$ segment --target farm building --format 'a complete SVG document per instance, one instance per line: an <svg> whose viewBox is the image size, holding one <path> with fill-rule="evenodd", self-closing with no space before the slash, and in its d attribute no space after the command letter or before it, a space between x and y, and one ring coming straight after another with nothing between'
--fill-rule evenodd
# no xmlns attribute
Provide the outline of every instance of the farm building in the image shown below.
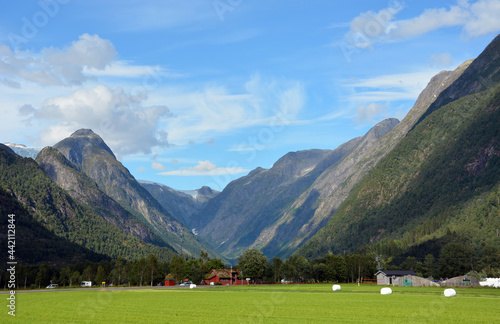
<svg viewBox="0 0 500 324"><path fill-rule="evenodd" d="M166 279L165 282L165 284L163 285L168 286L175 286L175 280L173 279Z"/></svg>
<svg viewBox="0 0 500 324"><path fill-rule="evenodd" d="M477 278L470 276L459 276L457 277L451 278L441 282L441 286L452 287L459 287L463 286L467 287L472 286L479 286L479 281Z"/></svg>
<svg viewBox="0 0 500 324"><path fill-rule="evenodd" d="M239 280L238 277L240 275L240 271L238 270L233 269L232 272L228 269L212 269L208 275L206 277L205 282L208 284L215 283L219 283L224 285L228 284L239 285L246 283L242 280Z"/></svg>
<svg viewBox="0 0 500 324"><path fill-rule="evenodd" d="M382 285L396 285L397 283L398 278L400 278L406 276L416 276L418 275L414 272L409 270L379 270L376 274L377 280L377 284Z"/></svg>
<svg viewBox="0 0 500 324"><path fill-rule="evenodd" d="M403 287L413 286L416 287L439 287L440 285L436 282L431 281L431 280L416 276L410 275L406 275L396 279L396 281L395 285L397 285Z"/></svg>

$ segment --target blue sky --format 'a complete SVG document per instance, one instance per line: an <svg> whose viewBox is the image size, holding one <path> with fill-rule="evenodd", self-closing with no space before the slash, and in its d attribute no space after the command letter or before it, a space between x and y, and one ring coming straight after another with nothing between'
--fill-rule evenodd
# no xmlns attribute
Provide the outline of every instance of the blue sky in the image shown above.
<svg viewBox="0 0 500 324"><path fill-rule="evenodd" d="M314 148L332 149L352 138L362 135L379 121L391 117L403 119L431 77L440 71L453 69L466 60L476 57L500 31L500 0L408 1L275 1L245 0L85 1L67 0L35 1L2 1L0 16L0 142L18 143L36 147L53 145L79 128L90 128L102 137L136 178L162 183L177 189L192 189L207 185L220 191L229 182L258 167L268 168L287 152Z"/></svg>

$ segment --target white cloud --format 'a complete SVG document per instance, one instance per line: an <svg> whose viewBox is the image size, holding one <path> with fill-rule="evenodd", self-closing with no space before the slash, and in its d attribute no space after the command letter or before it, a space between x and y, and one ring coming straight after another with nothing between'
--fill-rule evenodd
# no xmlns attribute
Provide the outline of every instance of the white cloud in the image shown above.
<svg viewBox="0 0 500 324"><path fill-rule="evenodd" d="M500 1L496 0L485 0L481 1L478 1L470 5L470 10L472 14L472 18L466 24L464 28L467 35L471 37L477 37L489 33L497 33L500 29Z"/></svg>
<svg viewBox="0 0 500 324"><path fill-rule="evenodd" d="M450 67L453 63L454 62L450 52L445 53L437 54L432 55L430 59L433 65L433 66L442 67L446 67L446 68Z"/></svg>
<svg viewBox="0 0 500 324"><path fill-rule="evenodd" d="M251 171L237 166L231 167L218 167L211 162L207 160L208 161L199 161L197 166L192 167L184 168L177 170L168 171L159 173L160 175L175 176L203 176L210 175L208 176L221 175L240 174L245 173Z"/></svg>
<svg viewBox="0 0 500 324"><path fill-rule="evenodd" d="M116 60L117 53L115 47L109 40L103 39L96 35L83 34L75 41L65 48L45 48L38 52L11 50L8 46L0 44L0 84L13 88L20 88L25 81L44 86L80 86L89 80L94 80L100 77L137 78L145 76L164 77L178 77L179 74L168 72L158 66L136 65L129 61L120 61Z"/></svg>
<svg viewBox="0 0 500 324"><path fill-rule="evenodd" d="M350 88L352 93L348 98L349 101L358 102L382 102L401 100L413 100L417 98L420 93L425 87L433 76L440 71L436 69L423 71L398 74L384 75L363 79L349 80L344 83L345 87Z"/></svg>
<svg viewBox="0 0 500 324"><path fill-rule="evenodd" d="M168 130L170 142L180 145L191 143L207 142L217 136L252 126L269 126L274 127L288 124L295 120L304 105L305 99L304 89L300 82L291 81L264 80L258 75L254 75L245 85L245 91L241 93L232 93L224 86L211 85L198 92L191 92L180 89L172 89L162 92L162 96L158 101L167 103L176 117L166 121L165 126Z"/></svg>
<svg viewBox="0 0 500 324"><path fill-rule="evenodd" d="M398 41L447 27L461 27L466 37L478 37L490 33L497 33L500 29L500 1L496 0L478 0L472 3L467 0L457 0L457 3L446 8L429 8L425 10L419 15L410 19L400 20L396 20L396 15L400 12L403 7L401 2L394 1L392 6L381 10L375 13L370 11L362 13L351 21L350 26L350 30L346 35L346 41L352 46L360 48L367 48L378 42Z"/></svg>
<svg viewBox="0 0 500 324"><path fill-rule="evenodd" d="M385 104L371 103L367 105L361 105L357 108L355 120L361 123L372 123L376 122L378 118L385 112L390 109L389 105Z"/></svg>
<svg viewBox="0 0 500 324"><path fill-rule="evenodd" d="M149 154L154 146L168 146L167 133L157 130L157 125L161 120L172 116L168 108L164 106L152 106L146 107L142 104L146 97L129 94L119 88L110 88L102 84L94 88L78 90L68 96L49 99L40 108L33 111L27 106L21 109L26 112L32 112L32 120L49 122L50 126L44 128L41 132L39 142L43 145L52 145L69 135L79 128L91 128L103 138L116 154L123 155L138 153Z"/></svg>
<svg viewBox="0 0 500 324"><path fill-rule="evenodd" d="M166 169L166 167L162 164L157 162L153 162L151 165L151 169L152 168L156 170L160 170L161 171Z"/></svg>
<svg viewBox="0 0 500 324"><path fill-rule="evenodd" d="M108 40L101 39L98 35L83 34L79 38L79 40L72 42L70 46L62 49L52 48L44 48L38 53L27 51L12 50L8 47L4 45L0 45L0 76L4 75L10 84L15 87L20 85L19 81L29 81L43 86L52 85L64 86L73 85L80 85L89 78L83 74L83 68L86 67L94 69L103 69L115 59L116 51L112 43Z"/></svg>

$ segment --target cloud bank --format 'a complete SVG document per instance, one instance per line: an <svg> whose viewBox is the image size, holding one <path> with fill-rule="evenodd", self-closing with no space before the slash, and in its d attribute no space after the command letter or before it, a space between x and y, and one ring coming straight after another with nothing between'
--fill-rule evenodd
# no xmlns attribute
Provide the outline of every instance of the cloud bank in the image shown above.
<svg viewBox="0 0 500 324"><path fill-rule="evenodd" d="M150 154L152 146L168 146L167 133L156 129L161 119L173 117L167 106L144 106L143 102L146 98L140 95L133 95L120 88L111 88L104 85L100 85L94 88L78 90L68 96L54 98L47 100L41 107L37 109L29 105L25 105L19 108L19 113L37 120L50 122L52 123L40 132L40 145L51 145L68 136L78 128L91 128L102 137L118 156L140 153Z"/></svg>
<svg viewBox="0 0 500 324"><path fill-rule="evenodd" d="M490 33L494 33L500 31L500 1L496 0L478 0L474 2L467 0L458 0L456 4L445 8L429 8L414 18L402 20L396 20L396 16L403 8L403 2L399 1L394 1L391 6L376 12L370 11L362 13L350 22L350 29L346 36L346 41L352 46L359 48L365 48L370 47L379 42L385 42L398 41L424 34L443 28L452 27L461 27L463 34L466 38L477 37Z"/></svg>

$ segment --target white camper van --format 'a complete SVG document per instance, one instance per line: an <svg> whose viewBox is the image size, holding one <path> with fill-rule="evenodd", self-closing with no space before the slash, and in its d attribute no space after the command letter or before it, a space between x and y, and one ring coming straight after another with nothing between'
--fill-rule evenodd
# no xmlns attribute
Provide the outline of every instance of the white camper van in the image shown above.
<svg viewBox="0 0 500 324"><path fill-rule="evenodd" d="M92 282L90 281L82 281L81 283L81 287L92 287Z"/></svg>

